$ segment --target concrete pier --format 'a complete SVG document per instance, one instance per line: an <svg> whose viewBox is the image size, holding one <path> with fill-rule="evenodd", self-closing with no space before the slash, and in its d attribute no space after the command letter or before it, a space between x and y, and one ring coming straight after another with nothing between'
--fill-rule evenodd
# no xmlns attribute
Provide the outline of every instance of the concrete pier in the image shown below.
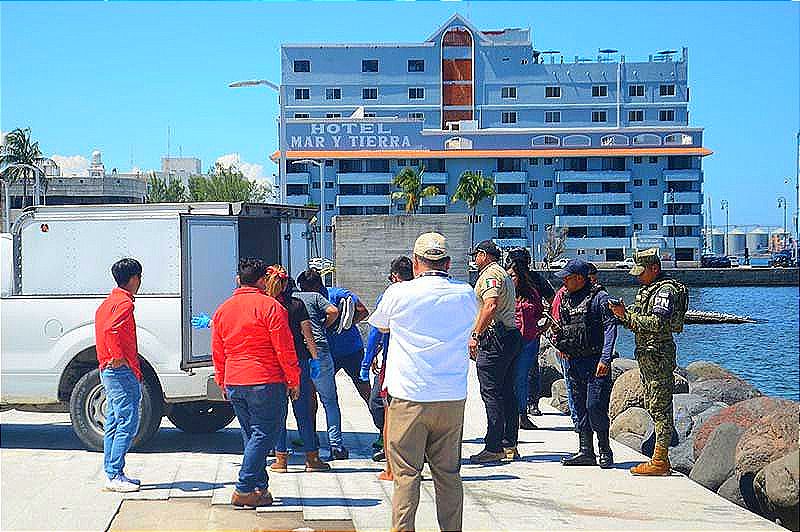
<svg viewBox="0 0 800 532"><path fill-rule="evenodd" d="M386 530L390 526L392 483L376 480L384 465L372 462L370 445L377 435L365 406L347 377L341 376L338 381L344 421L345 441L351 450L351 460L333 462L334 473L302 474L302 457L292 456L289 474L270 475L270 487L277 504L255 512L237 511L235 521L211 521L215 509L227 509L241 459L241 439L235 425L213 435L188 435L175 430L166 420L150 448L129 455L126 473L143 480L141 492L123 495L102 492L102 455L85 451L71 432L66 414L0 413L2 424L2 530L56 529L97 530L128 528L171 530L246 527L276 528L290 511L312 528L334 522L351 523L356 530ZM626 468L646 458L613 441L617 469L603 471L596 467L565 468L558 463L562 455L573 451L577 440L568 417L558 414L542 400L543 416L534 418L540 430L521 432L520 461L494 466L469 465L466 457L480 450L485 428L485 415L472 365L462 453L465 502L463 530L784 530L776 525L737 506L679 474L660 478L632 477ZM433 484L426 470L417 520L418 530L437 530ZM192 500L202 509L191 521L169 510ZM140 521L125 512L125 500L135 500ZM326 426L320 409L318 428ZM128 515L124 524L114 521Z"/></svg>

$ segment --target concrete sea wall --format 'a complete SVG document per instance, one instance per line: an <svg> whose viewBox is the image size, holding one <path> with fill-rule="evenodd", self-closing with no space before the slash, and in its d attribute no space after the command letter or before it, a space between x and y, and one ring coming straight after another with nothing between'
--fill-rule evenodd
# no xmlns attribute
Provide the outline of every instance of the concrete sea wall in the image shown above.
<svg viewBox="0 0 800 532"><path fill-rule="evenodd" d="M719 268L665 269L666 273L671 277L689 286L702 287L725 286L798 286L800 282L799 268L741 268ZM631 286L639 284L636 277L630 275L627 269L602 269L599 276L605 286ZM560 285L560 281L556 280L553 274L555 270L537 270L542 274L551 279L556 285Z"/></svg>

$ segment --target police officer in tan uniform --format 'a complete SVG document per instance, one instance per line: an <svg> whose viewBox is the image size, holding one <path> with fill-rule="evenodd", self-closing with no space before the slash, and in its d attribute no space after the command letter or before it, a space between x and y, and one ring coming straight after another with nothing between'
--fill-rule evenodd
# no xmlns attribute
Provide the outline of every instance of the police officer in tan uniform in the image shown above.
<svg viewBox="0 0 800 532"><path fill-rule="evenodd" d="M475 292L480 304L480 309L469 344L471 357L475 359L481 394L487 412L487 430L484 450L470 457L471 462L477 464L495 462L505 459L512 460L519 457L517 449L519 423L517 402L514 391L514 366L522 345L521 335L515 324L515 289L511 277L498 263L501 253L499 248L489 239L479 243L471 254L480 274L475 286Z"/></svg>

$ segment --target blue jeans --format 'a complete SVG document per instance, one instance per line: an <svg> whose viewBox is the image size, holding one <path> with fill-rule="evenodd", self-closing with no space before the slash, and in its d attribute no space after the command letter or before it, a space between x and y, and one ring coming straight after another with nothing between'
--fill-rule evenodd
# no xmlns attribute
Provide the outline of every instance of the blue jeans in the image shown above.
<svg viewBox="0 0 800 532"><path fill-rule="evenodd" d="M526 409L528 402L538 406L538 401L540 386L540 376L538 360L539 348L540 340L537 338L529 341L523 341L522 350L516 360L514 369L515 387L515 394L517 401L520 416L527 413ZM529 391L529 382L531 386Z"/></svg>
<svg viewBox="0 0 800 532"><path fill-rule="evenodd" d="M287 411L287 389L284 383L269 383L254 385L227 385L226 390L240 425L244 442L244 454L236 488L241 493L248 493L257 488L264 490L268 487L268 479L266 469L268 451L274 447L281 427L285 430Z"/></svg>
<svg viewBox="0 0 800 532"><path fill-rule="evenodd" d="M101 371L100 376L106 395L106 417L104 429L104 470L109 479L113 479L118 475L123 473L126 453L130 449L133 439L137 432L139 423L139 412L141 396L141 385L132 370L127 366L122 366L118 368L107 368Z"/></svg>
<svg viewBox="0 0 800 532"><path fill-rule="evenodd" d="M596 377L596 368L600 359L600 355L566 359L564 363L568 396L571 400L569 404L576 431L608 432L610 423L608 413L612 385L610 372L604 377Z"/></svg>
<svg viewBox="0 0 800 532"><path fill-rule="evenodd" d="M328 433L329 447L343 449L343 442L341 430L341 415L335 379L335 373L334 362L330 352L323 350L318 350L318 357L320 369L320 375L313 381L325 412L326 421Z"/></svg>
<svg viewBox="0 0 800 532"><path fill-rule="evenodd" d="M310 452L319 450L319 439L316 433L311 419L310 404L312 389L312 385L309 372L309 359L297 360L300 368L300 395L298 399L292 402L292 408L298 427L299 435L303 442L304 448L295 450L302 452ZM285 422L279 431L275 450L278 452L287 452L287 433Z"/></svg>

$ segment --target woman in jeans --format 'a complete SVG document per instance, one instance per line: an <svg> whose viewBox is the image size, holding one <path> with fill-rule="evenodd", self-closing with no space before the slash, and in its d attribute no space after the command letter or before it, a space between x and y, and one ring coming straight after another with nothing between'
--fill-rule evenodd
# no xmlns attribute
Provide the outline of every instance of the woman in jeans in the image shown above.
<svg viewBox="0 0 800 532"><path fill-rule="evenodd" d="M515 381L515 393L518 403L520 428L524 430L532 430L538 427L529 419L527 409L529 394L529 373L533 373L531 380L536 388L531 391L535 406L538 402L540 382L538 359L541 330L538 324L543 314L543 305L541 295L535 287L530 275L528 268L519 267L517 263L512 263L507 270L515 285L516 297L515 319L517 328L521 331L523 342L522 351L516 361L514 369Z"/></svg>

